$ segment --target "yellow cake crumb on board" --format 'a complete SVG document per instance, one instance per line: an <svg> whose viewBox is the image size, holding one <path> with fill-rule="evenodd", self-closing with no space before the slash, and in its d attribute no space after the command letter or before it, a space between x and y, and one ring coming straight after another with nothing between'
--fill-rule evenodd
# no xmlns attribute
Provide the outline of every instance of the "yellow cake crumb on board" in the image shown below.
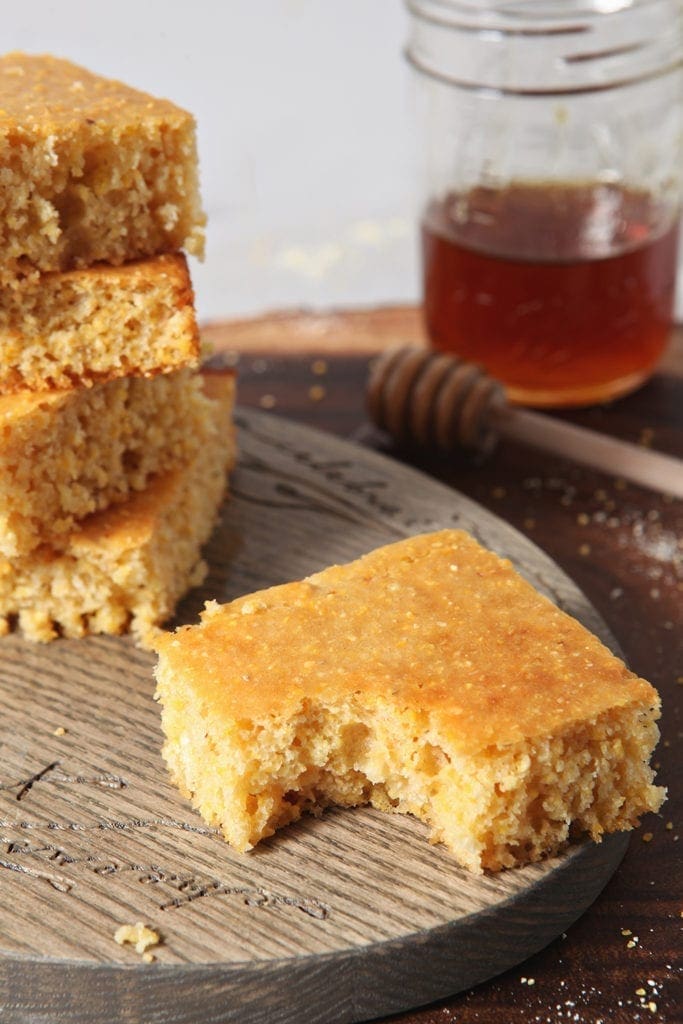
<svg viewBox="0 0 683 1024"><path fill-rule="evenodd" d="M134 946L137 953L153 957L152 954L147 954L148 948L160 944L161 938L158 932L145 925L141 920L132 925L121 925L116 931L114 935L115 942L120 945L130 944Z"/></svg>

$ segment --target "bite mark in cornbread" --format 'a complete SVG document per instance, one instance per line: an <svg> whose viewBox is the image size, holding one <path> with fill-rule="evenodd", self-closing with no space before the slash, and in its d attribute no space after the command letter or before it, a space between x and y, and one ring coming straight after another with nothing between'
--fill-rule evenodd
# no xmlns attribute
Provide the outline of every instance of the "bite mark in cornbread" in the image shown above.
<svg viewBox="0 0 683 1024"><path fill-rule="evenodd" d="M119 633L129 627L140 641L172 614L176 603L189 587L199 584L207 570L201 558L201 547L210 535L226 485L226 472L235 460L232 414L234 399L234 376L228 372L203 375L209 413L193 427L198 431L198 444L192 458L157 476L125 502L89 516L72 530L59 552L44 544L26 556L0 562L0 628L6 633L16 619L27 640L48 641L59 635L78 637L91 633Z"/></svg>
<svg viewBox="0 0 683 1024"><path fill-rule="evenodd" d="M83 270L43 274L36 280L28 277L0 290L0 393L28 390L50 390L84 386L130 375L149 376L197 364L199 356L199 336L193 304L193 292L185 257L179 253L130 262L118 268L103 263Z"/></svg>
<svg viewBox="0 0 683 1024"><path fill-rule="evenodd" d="M9 53L0 58L0 278L9 281L19 273L65 270L101 261L116 264L148 255L184 249L193 254L203 254L205 217L200 206L194 119L168 100L158 99L52 56Z"/></svg>
<svg viewBox="0 0 683 1024"><path fill-rule="evenodd" d="M306 811L319 812L326 806L364 804L413 814L430 825L432 842L444 842L461 864L476 872L528 863L558 850L573 832L587 832L596 840L604 833L633 827L642 813L659 809L665 791L655 786L648 762L657 739L658 695L649 683L636 677L591 634L521 579L507 561L486 550L461 531L449 530L408 539L375 551L347 565L330 568L303 581L267 589L223 606L208 603L200 624L157 636L153 644L159 655L156 677L166 739L163 752L174 780L204 816L237 850L245 851Z"/></svg>

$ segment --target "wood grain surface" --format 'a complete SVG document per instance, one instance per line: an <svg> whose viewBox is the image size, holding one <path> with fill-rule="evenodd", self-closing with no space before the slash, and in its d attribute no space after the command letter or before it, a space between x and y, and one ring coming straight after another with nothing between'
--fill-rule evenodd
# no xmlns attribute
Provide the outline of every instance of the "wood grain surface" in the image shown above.
<svg viewBox="0 0 683 1024"><path fill-rule="evenodd" d="M428 845L425 827L410 818L363 809L309 818L273 837L247 856L236 854L197 816L171 785L161 760L158 710L153 701L152 658L125 638L100 638L35 646L11 636L0 646L0 702L4 720L0 758L0 1019L6 1024L33 1022L238 1022L361 1021L451 994L507 969L556 938L595 899L625 853L627 836L573 845L559 857L522 869L477 877L459 869L445 849ZM602 622L572 583L528 540L454 491L368 451L258 413L239 414L241 456L232 495L206 554L212 570L205 586L183 602L178 621L194 620L205 598L227 599L246 591L303 575L402 536L446 525L462 525L490 547L508 555L537 586L611 642ZM142 920L163 939L149 965L132 949L113 942L117 927Z"/></svg>

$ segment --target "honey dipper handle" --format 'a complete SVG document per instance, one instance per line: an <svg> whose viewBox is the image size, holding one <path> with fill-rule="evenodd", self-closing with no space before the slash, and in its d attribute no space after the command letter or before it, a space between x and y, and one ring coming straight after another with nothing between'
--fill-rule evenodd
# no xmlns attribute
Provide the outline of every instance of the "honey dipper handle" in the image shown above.
<svg viewBox="0 0 683 1024"><path fill-rule="evenodd" d="M509 406L501 385L476 365L420 347L403 347L384 351L371 366L366 395L368 412L374 423L400 441L408 441L447 452L458 446L488 452L494 445L498 434L664 493L683 498L683 461L669 456L540 414Z"/></svg>
<svg viewBox="0 0 683 1024"><path fill-rule="evenodd" d="M670 456L541 414L507 406L497 410L496 425L500 435L558 455L660 492L683 498L683 460Z"/></svg>

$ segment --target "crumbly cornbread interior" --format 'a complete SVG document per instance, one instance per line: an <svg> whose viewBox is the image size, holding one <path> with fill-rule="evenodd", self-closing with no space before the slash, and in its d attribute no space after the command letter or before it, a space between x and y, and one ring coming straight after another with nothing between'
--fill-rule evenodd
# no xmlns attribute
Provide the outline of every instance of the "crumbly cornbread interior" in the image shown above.
<svg viewBox="0 0 683 1024"><path fill-rule="evenodd" d="M198 363L199 339L193 304L193 293L185 257L181 254L170 254L132 262L118 268L103 264L82 270L41 275L39 279L23 279L13 288L3 288L0 294L0 392L7 393L23 390L52 390L89 385L129 375L142 376L165 373Z"/></svg>
<svg viewBox="0 0 683 1024"><path fill-rule="evenodd" d="M212 408L203 391L201 378L189 369L151 378L128 377L87 388L54 392L24 392L0 396L0 426L3 441L0 451L0 552L8 557L21 556L44 542L58 547L79 519L124 499L132 492L144 488L150 477L192 457L212 420Z"/></svg>
<svg viewBox="0 0 683 1024"><path fill-rule="evenodd" d="M77 637L97 633L119 633L129 628L143 644L146 637L173 613L176 603L189 587L200 584L207 569L201 557L201 546L210 536L226 486L226 472L234 464L235 448L232 414L234 399L234 375L227 373L203 374L209 414L196 424L199 443L191 458L154 477L143 490L131 495L125 502L95 513L75 526L58 552L45 544L25 556L0 562L0 631L7 632L16 622L27 639L46 642L58 636Z"/></svg>
<svg viewBox="0 0 683 1024"><path fill-rule="evenodd" d="M218 826L233 847L243 852L308 810L318 814L327 804L363 805L410 813L428 824L433 842L443 842L464 866L476 872L528 863L559 850L573 832L587 832L597 840L606 832L634 827L642 813L659 808L665 792L654 784L649 759L657 738L658 696L649 683L633 675L588 631L528 585L509 565L461 531L440 531L381 548L348 565L330 568L304 581L271 588L223 606L208 604L200 624L157 636L157 695L162 705L163 751L173 778L210 824Z"/></svg>
<svg viewBox="0 0 683 1024"><path fill-rule="evenodd" d="M116 264L147 255L184 249L199 256L203 253L205 217L199 199L194 118L170 102L156 98L52 56L11 53L0 58L0 268L8 282L20 272L64 270L103 261Z"/></svg>

